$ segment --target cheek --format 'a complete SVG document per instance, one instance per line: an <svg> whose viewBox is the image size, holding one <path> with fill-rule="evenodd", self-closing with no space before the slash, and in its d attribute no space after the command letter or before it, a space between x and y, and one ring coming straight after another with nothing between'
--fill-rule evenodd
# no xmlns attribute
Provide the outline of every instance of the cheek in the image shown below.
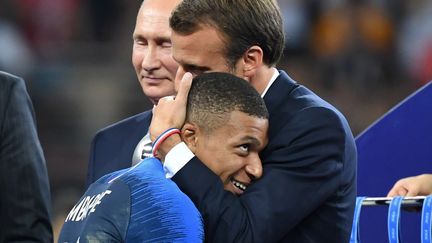
<svg viewBox="0 0 432 243"><path fill-rule="evenodd" d="M237 155L233 155L229 158L226 160L230 162L226 164L226 168L228 168L233 171L241 170L240 169L244 167L245 162L245 158Z"/></svg>
<svg viewBox="0 0 432 243"><path fill-rule="evenodd" d="M164 65L169 72L172 76L173 77L175 77L177 71L179 66L177 62L173 59L171 54L164 54L161 58L161 59L164 64Z"/></svg>
<svg viewBox="0 0 432 243"><path fill-rule="evenodd" d="M223 168L224 155L218 146L214 146L214 144L212 143L197 143L195 154L206 166L216 174L219 176L222 172L221 168Z"/></svg>
<svg viewBox="0 0 432 243"><path fill-rule="evenodd" d="M236 154L231 154L231 156L225 158L224 163L224 171L228 177L229 176L230 176L237 173L244 168L244 167L246 163L246 158L238 155Z"/></svg>
<svg viewBox="0 0 432 243"><path fill-rule="evenodd" d="M233 174L239 170L243 167L243 159L240 157L234 154L228 153L225 151L225 153L224 153L218 157L213 161L215 162L214 167L216 168L217 172L216 174L220 175L222 177L221 179L225 180L227 179Z"/></svg>
<svg viewBox="0 0 432 243"><path fill-rule="evenodd" d="M132 54L132 63L135 69L135 70L139 70L141 67L141 65L144 55L142 51L141 53L138 49L137 51L134 47Z"/></svg>

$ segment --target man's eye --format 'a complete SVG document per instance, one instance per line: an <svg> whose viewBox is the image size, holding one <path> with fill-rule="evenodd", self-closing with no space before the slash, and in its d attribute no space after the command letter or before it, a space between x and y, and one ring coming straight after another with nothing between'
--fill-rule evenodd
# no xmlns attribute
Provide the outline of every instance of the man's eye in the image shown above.
<svg viewBox="0 0 432 243"><path fill-rule="evenodd" d="M171 48L172 46L171 42L163 42L161 46L164 48Z"/></svg>
<svg viewBox="0 0 432 243"><path fill-rule="evenodd" d="M239 147L242 152L248 152L250 147L249 145L245 144L244 145L240 145Z"/></svg>
<svg viewBox="0 0 432 243"><path fill-rule="evenodd" d="M136 39L134 40L135 44L140 45L147 45L147 41L140 39Z"/></svg>

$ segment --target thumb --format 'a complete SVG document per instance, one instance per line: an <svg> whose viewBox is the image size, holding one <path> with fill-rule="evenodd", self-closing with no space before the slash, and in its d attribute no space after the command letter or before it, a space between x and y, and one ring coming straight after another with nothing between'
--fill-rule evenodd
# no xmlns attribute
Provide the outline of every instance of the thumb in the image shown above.
<svg viewBox="0 0 432 243"><path fill-rule="evenodd" d="M184 74L182 79L181 79L177 95L176 94L175 100L180 103L185 104L187 103L187 100L188 94L192 84L193 77L191 73L188 72Z"/></svg>

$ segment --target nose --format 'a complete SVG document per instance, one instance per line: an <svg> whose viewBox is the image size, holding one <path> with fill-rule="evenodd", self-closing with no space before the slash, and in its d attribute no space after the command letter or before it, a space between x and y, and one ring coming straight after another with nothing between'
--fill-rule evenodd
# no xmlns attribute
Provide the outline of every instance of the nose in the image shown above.
<svg viewBox="0 0 432 243"><path fill-rule="evenodd" d="M257 152L253 154L250 154L249 157L250 157L248 163L245 168L246 172L252 180L260 178L262 175L263 169L261 160Z"/></svg>
<svg viewBox="0 0 432 243"><path fill-rule="evenodd" d="M144 56L141 66L142 66L142 68L148 72L152 71L159 68L161 64L160 57L159 58L157 47L153 45L149 45Z"/></svg>

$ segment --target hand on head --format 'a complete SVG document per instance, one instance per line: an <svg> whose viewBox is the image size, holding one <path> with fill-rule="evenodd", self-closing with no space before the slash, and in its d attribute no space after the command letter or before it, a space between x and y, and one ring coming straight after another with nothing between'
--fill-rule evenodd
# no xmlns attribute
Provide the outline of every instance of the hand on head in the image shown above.
<svg viewBox="0 0 432 243"><path fill-rule="evenodd" d="M398 180L388 193L387 197L402 196L417 196L428 195L432 194L432 174L424 174L405 178Z"/></svg>
<svg viewBox="0 0 432 243"><path fill-rule="evenodd" d="M161 134L165 131L170 128L176 128L181 129L184 123L186 116L186 109L188 93L190 89L192 82L193 76L189 73L185 73L179 84L178 92L175 98L171 96L164 97L160 99L158 103L153 109L153 115L149 130L151 140L154 141ZM164 155L164 151L168 151L174 146L181 141L179 135L174 135L167 139L160 147L160 153L158 153L163 159Z"/></svg>

